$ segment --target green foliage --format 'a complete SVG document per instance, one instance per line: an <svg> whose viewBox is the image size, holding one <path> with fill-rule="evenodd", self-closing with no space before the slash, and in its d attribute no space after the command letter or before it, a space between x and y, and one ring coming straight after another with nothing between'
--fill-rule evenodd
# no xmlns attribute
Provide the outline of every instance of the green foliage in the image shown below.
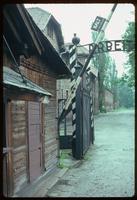
<svg viewBox="0 0 137 200"><path fill-rule="evenodd" d="M129 21L128 26L123 36L122 37L123 39L128 40L134 40L135 38L135 22L130 22Z"/></svg>
<svg viewBox="0 0 137 200"><path fill-rule="evenodd" d="M62 169L63 168L67 168L65 165L64 160L68 158L69 158L68 152L62 151L60 151L60 157L58 165L58 167Z"/></svg>
<svg viewBox="0 0 137 200"><path fill-rule="evenodd" d="M63 163L61 163L59 162L57 167L63 169L64 167Z"/></svg>
<svg viewBox="0 0 137 200"><path fill-rule="evenodd" d="M90 160L91 160L91 155L87 155L87 153L83 158L83 160L87 161Z"/></svg>
<svg viewBox="0 0 137 200"><path fill-rule="evenodd" d="M102 53L100 54L95 54L93 58L93 63L95 67L99 70L99 108L101 112L106 112L104 108L102 107L104 106L103 97L105 88L111 90L114 95L114 103L117 99L117 76L116 65L114 61L109 54L110 53ZM94 32L93 31L92 35L93 40L94 42L97 35L97 34L98 33Z"/></svg>
<svg viewBox="0 0 137 200"><path fill-rule="evenodd" d="M107 112L105 107L103 105L100 110L101 113L106 113Z"/></svg>
<svg viewBox="0 0 137 200"><path fill-rule="evenodd" d="M126 80L125 82L125 80L123 77L119 79L118 86L118 92L119 106L122 107L129 108L134 106L134 92L132 88L130 87L129 86L127 82Z"/></svg>
<svg viewBox="0 0 137 200"><path fill-rule="evenodd" d="M133 87L135 84L135 75L134 77L135 71L135 53L134 49L135 49L133 46L133 50L131 50L127 52L128 56L128 59L126 63L125 62L125 67L127 70L127 74L123 75L123 77L128 84L129 87ZM128 25L128 26L122 38L125 40L133 40L134 42L135 38L135 22L130 22Z"/></svg>

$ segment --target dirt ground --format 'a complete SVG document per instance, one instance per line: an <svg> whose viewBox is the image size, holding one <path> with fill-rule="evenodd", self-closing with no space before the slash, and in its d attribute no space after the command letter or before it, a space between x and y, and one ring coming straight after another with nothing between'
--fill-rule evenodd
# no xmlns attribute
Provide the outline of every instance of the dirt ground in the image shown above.
<svg viewBox="0 0 137 200"><path fill-rule="evenodd" d="M67 172L48 193L48 197L130 197L134 195L134 164L135 166L134 157L134 150L135 146L134 133L135 133L134 126L134 110L119 110L121 111L110 112L105 114L101 114L95 117L95 145L91 146L85 156L81 165L77 167L68 170Z"/></svg>

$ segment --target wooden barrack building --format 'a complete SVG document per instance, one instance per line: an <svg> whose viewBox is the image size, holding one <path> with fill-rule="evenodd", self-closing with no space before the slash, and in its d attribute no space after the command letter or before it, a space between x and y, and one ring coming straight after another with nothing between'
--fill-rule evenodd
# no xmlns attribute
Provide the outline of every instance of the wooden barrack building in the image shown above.
<svg viewBox="0 0 137 200"><path fill-rule="evenodd" d="M58 162L58 149L59 151L56 112L56 83L57 79L63 76L70 77L70 71L50 42L37 26L23 5L19 4L6 4L3 8L3 78L3 88L4 92L3 103L3 128L3 191L5 196L12 196L43 174L55 168Z"/></svg>

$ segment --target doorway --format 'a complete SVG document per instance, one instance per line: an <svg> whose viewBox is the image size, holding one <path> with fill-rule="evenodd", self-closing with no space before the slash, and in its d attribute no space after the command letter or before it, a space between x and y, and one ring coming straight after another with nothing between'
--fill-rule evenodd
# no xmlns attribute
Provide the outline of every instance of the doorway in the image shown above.
<svg viewBox="0 0 137 200"><path fill-rule="evenodd" d="M42 150L41 133L41 105L39 102L35 102L29 101L28 104L28 135L29 153L29 181L31 182L33 181L41 175L42 167Z"/></svg>

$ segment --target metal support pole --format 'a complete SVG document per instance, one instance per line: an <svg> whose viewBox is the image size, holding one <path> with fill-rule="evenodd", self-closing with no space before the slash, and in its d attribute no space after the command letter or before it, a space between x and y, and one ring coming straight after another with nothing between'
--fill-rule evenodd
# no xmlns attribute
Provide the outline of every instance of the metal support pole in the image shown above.
<svg viewBox="0 0 137 200"><path fill-rule="evenodd" d="M86 61L85 64L76 80L75 79L75 83L74 84L72 89L71 87L71 92L69 93L70 95L67 100L65 105L63 109L63 111L60 116L59 120L62 120L67 113L68 111L71 107L71 104L73 97L74 99L75 93L81 81L81 78L88 66L90 61L93 56L96 49L98 43L102 40L104 36L104 32L112 16L117 5L118 4L114 4L113 8L112 8L110 13L107 19L106 19L104 24L97 37L95 42L96 44L91 51L91 54L90 52L89 56Z"/></svg>

